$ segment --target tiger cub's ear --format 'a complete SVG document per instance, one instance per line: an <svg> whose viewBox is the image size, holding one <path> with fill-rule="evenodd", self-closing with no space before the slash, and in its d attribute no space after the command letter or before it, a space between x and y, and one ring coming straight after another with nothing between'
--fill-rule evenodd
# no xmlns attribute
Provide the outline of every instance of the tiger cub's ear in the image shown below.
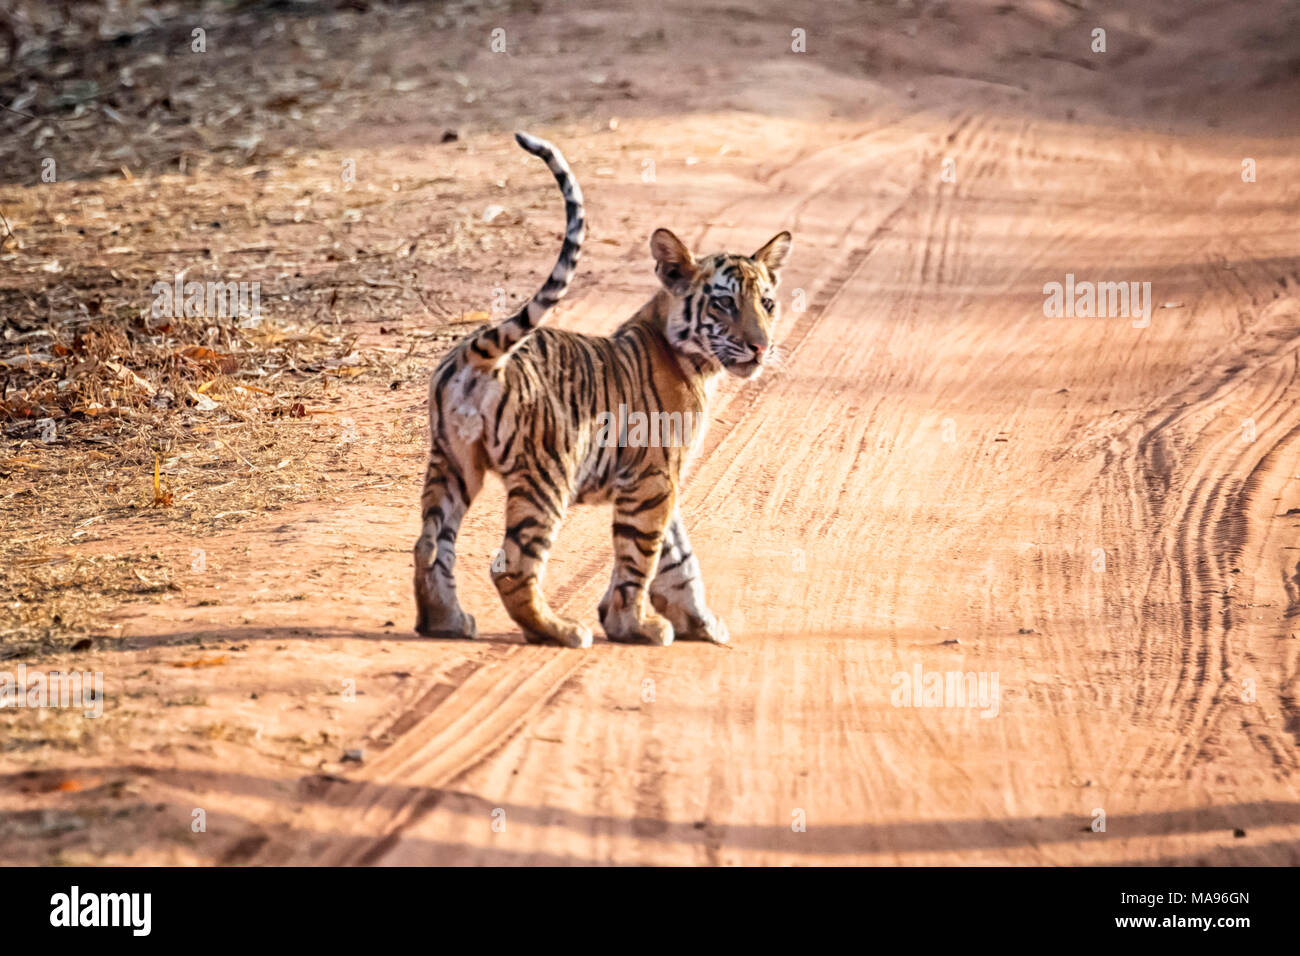
<svg viewBox="0 0 1300 956"><path fill-rule="evenodd" d="M695 260L688 248L668 229L658 228L651 237L651 250L656 262L655 270L662 283L671 293L682 295L688 290L697 270Z"/></svg>
<svg viewBox="0 0 1300 956"><path fill-rule="evenodd" d="M771 274L775 282L778 272L784 264L791 250L792 242L791 234L787 231L782 231L776 235L749 258L763 263Z"/></svg>

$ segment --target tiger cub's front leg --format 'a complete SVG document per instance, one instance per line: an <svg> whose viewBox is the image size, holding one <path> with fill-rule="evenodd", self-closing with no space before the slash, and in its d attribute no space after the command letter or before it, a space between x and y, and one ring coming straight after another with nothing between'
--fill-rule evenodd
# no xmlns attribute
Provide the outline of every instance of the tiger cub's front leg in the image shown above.
<svg viewBox="0 0 1300 956"><path fill-rule="evenodd" d="M664 537L657 568L650 592L652 603L671 623L678 638L690 640L705 640L720 644L729 643L729 633L726 625L710 611L706 604L699 562L693 553L679 512L674 511Z"/></svg>
<svg viewBox="0 0 1300 956"><path fill-rule="evenodd" d="M672 624L655 610L649 599L649 586L663 541L665 531L674 509L675 489L665 473L655 472L652 477L644 477L634 489L620 489L615 500L613 529L615 560L610 585L599 607L601 624L609 640L624 643L641 643L665 646L673 643L674 631Z"/></svg>

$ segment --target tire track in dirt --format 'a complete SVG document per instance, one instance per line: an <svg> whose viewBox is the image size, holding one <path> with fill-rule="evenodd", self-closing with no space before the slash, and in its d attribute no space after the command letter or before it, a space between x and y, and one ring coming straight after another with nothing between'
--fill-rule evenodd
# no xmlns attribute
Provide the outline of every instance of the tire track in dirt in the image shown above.
<svg viewBox="0 0 1300 956"><path fill-rule="evenodd" d="M1111 428L1094 440L1107 448L1099 476L1102 526L1121 533L1129 583L1146 582L1132 591L1106 586L1106 604L1134 610L1134 719L1141 725L1163 713L1181 714L1177 737L1153 736L1147 747L1132 754L1121 774L1152 773L1157 766L1173 778L1189 776L1196 764L1212 760L1223 731L1216 729L1232 706L1230 681L1243 665L1240 626L1246 617L1232 593L1233 583L1273 574L1267 567L1245 559L1266 506L1258 488L1268 480L1264 463L1291 439L1288 423L1295 420L1294 400L1288 397L1295 376L1285 370L1300 342L1252 295L1275 282L1269 268L1258 269L1248 282L1210 258L1200 275L1211 279L1198 297L1207 308L1229 317L1233 301L1251 300L1252 309L1236 312L1236 331L1226 347L1208 359L1209 368L1184 380L1177 389L1149 400L1120 432ZM1250 739L1276 756L1279 743L1266 732L1250 732ZM1258 424L1259 438L1243 444L1240 427L1248 414Z"/></svg>
<svg viewBox="0 0 1300 956"><path fill-rule="evenodd" d="M510 738L532 713L549 699L581 664L581 655L556 653L525 645L501 645L494 647L486 661L460 669L463 680L456 687L439 686L431 689L436 699L427 702L428 712L416 718L414 710L402 715L392 726L412 725L355 777L323 779L313 795L345 816L353 816L368 835L324 844L324 849L296 841L283 843L270 836L250 860L238 846L223 862L342 865L375 863L403 832L439 803L439 790Z"/></svg>
<svg viewBox="0 0 1300 956"><path fill-rule="evenodd" d="M1255 529L1267 526L1273 515L1272 504L1259 492L1296 438L1300 408L1296 370L1300 340L1287 326L1251 330L1237 355L1229 356L1143 418L1128 481L1135 492L1147 491L1149 514L1138 516L1139 540L1144 537L1154 556L1149 572L1148 595L1165 593L1172 579L1179 610L1177 679L1160 683L1161 697L1148 702L1146 681L1139 682L1135 703L1140 714L1150 707L1182 713L1184 738L1175 748L1163 751L1154 745L1135 758L1133 767L1156 764L1174 777L1187 773L1190 763L1207 758L1202 744L1228 710L1233 676L1242 674L1243 659L1232 638L1246 622L1247 610L1232 592L1236 574L1246 581L1272 573L1253 558ZM1243 441L1242 428L1249 419L1255 437ZM1278 757L1285 752L1274 743L1266 743L1269 752ZM1295 754L1287 754L1286 766L1296 768ZM1223 422L1238 407L1247 413ZM1149 648L1157 638L1151 634L1145 642Z"/></svg>

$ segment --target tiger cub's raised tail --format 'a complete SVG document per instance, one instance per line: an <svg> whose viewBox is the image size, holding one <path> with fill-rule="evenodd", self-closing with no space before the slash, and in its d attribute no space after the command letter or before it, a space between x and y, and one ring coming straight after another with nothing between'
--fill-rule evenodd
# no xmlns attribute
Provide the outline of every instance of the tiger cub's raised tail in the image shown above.
<svg viewBox="0 0 1300 956"><path fill-rule="evenodd" d="M556 264L545 283L519 312L499 323L478 331L468 346L471 364L481 368L497 366L505 356L545 320L546 316L566 292L578 261L585 232L585 216L582 192L566 161L558 149L548 142L520 131L515 134L516 141L528 152L544 160L554 176L565 199L566 215L566 233Z"/></svg>

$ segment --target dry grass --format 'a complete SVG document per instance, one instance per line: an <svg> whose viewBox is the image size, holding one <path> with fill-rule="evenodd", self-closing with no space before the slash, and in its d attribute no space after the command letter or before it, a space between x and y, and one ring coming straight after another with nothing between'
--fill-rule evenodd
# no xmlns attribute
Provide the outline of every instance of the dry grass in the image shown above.
<svg viewBox="0 0 1300 956"><path fill-rule="evenodd" d="M393 62L392 35L434 36L476 29L509 4L489 1L428 3L423 0L296 0L291 5L267 0L117 0L113 3L82 0L10 0L0 8L0 145L0 181L38 183L44 157L58 161L59 179L177 171L190 174L262 162L332 139L359 116L432 99L465 115L455 56Z"/></svg>
<svg viewBox="0 0 1300 956"><path fill-rule="evenodd" d="M102 629L106 613L123 602L146 600L167 585L165 572L145 553L129 551L112 558L81 553L80 546L118 535L128 519L133 532L209 533L246 517L330 492L330 472L340 470L351 448L348 393L402 388L422 379L443 349L477 320L432 302L416 271L450 269L482 252L483 225L472 225L458 208L422 207L424 230L437 240L383 233L383 251L360 253L375 243L364 227L348 221L347 211L360 197L343 193L313 197L308 173L295 167L262 181L243 174L234 182L151 181L150 234L163 239L183 234L195 219L217 221L211 193L244 194L259 237L281 203L306 211L317 240L308 245L267 241L256 266L214 274L224 281L255 281L276 292L263 298L262 316L155 316L153 283L215 276L210 268L186 274L190 252L159 250L141 237L143 211L128 212L133 186L117 181L63 185L78 198L53 215L40 190L13 191L10 203L24 240L0 252L6 271L0 290L5 326L0 337L0 525L0 657L62 648ZM414 202L397 191L376 204L376 224L416 216ZM210 242L208 263L229 263L240 242L228 235ZM86 250L87 235L112 234L115 247ZM390 430L377 440L411 442L419 436ZM117 215L135 217L134 228L124 228Z"/></svg>
<svg viewBox="0 0 1300 956"><path fill-rule="evenodd" d="M176 361L178 340L172 333L131 338L120 325L100 322L83 339L112 345L72 348L68 355L27 363L6 373L12 387L0 409L8 442L0 459L0 523L8 532L0 542L0 657L55 649L94 634L108 610L176 587L159 555L136 551L111 555L85 554L79 546L120 535L120 522L131 519L132 536L158 531L191 535L210 534L250 516L330 493L331 473L346 470L356 427L337 411L346 406L342 390L363 382L405 384L424 374L428 353L394 355L350 348L342 335L296 334L288 345L279 331L231 337L228 370ZM379 444L416 442L419 433L393 426L376 436ZM435 349L455 336L454 327L436 339Z"/></svg>
<svg viewBox="0 0 1300 956"><path fill-rule="evenodd" d="M482 317L492 286L507 281L527 254L553 255L553 187L534 171L509 190L511 213L487 224L482 214L523 161L507 138L432 133L427 164L390 167L365 149L323 149L320 144L377 109L438 108L469 122L489 109L448 76L454 65L423 56L392 62L391 36L411 31L450 36L485 17L494 5L375 4L363 31L352 3L304 3L296 16L271 16L265 3L46 5L23 2L14 7L18 55L0 51L0 176L0 647L0 658L50 653L111 636L110 612L178 588L176 566L154 553L168 536L203 536L296 501L329 497L340 482L365 471L349 438L348 409L422 380L445 348ZM154 285L177 280L258 283L260 314L186 314L183 301L160 311ZM366 457L422 439L409 423L368 430ZM202 6L211 52L180 56L196 8ZM40 159L57 155L57 181L40 180ZM355 183L340 180L341 163L356 159L362 173ZM476 175L457 177L457 158L472 152ZM548 220L526 224L518 209L545 208Z"/></svg>

